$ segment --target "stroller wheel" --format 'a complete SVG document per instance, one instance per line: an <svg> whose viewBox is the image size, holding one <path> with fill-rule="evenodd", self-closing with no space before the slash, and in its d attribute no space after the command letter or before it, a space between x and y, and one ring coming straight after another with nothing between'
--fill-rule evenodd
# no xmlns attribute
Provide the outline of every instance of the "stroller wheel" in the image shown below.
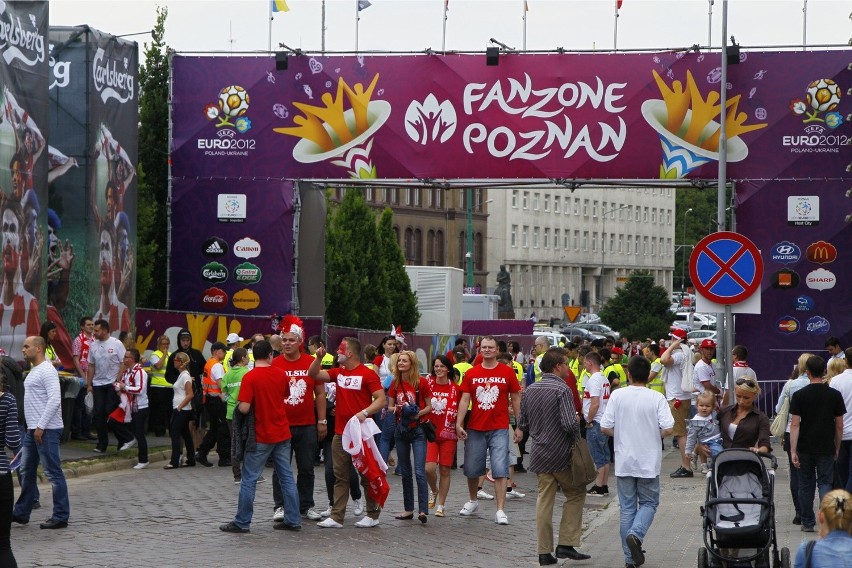
<svg viewBox="0 0 852 568"><path fill-rule="evenodd" d="M710 566L709 559L709 555L707 550L705 547L701 547L698 552L697 564L698 568L709 568Z"/></svg>
<svg viewBox="0 0 852 568"><path fill-rule="evenodd" d="M790 552L787 547L783 547L780 551L780 561L779 568L790 568L791 566L790 556Z"/></svg>

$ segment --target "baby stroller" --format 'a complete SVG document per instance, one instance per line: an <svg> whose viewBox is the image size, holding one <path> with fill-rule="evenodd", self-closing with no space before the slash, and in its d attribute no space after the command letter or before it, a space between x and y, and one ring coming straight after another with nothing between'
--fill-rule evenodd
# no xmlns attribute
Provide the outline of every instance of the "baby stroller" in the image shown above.
<svg viewBox="0 0 852 568"><path fill-rule="evenodd" d="M777 461L774 456L767 454L758 454L746 449L727 449L716 455L711 471L707 475L707 485L705 503L700 509L703 520L704 547L698 550L698 568L731 568L736 567L787 568L791 567L789 550L785 548L778 549L775 528L774 484ZM767 469L762 459L771 459L771 468Z"/></svg>

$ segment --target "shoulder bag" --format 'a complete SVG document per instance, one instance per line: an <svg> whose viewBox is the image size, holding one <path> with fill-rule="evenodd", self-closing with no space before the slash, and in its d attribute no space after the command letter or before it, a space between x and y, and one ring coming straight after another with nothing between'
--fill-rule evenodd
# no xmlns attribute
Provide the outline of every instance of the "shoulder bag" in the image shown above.
<svg viewBox="0 0 852 568"><path fill-rule="evenodd" d="M782 392L786 394L781 408L773 420L770 426L770 431L772 435L779 439L783 439L786 429L789 415L790 397L789 391L792 380L788 380Z"/></svg>
<svg viewBox="0 0 852 568"><path fill-rule="evenodd" d="M578 435L575 440L572 450L570 471L573 480L574 486L584 486L593 481L598 473L588 447L586 440Z"/></svg>

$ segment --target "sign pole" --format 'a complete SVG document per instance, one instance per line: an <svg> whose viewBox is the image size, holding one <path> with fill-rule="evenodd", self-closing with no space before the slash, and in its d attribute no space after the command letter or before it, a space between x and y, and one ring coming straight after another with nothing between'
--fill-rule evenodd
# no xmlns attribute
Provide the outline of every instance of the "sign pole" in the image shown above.
<svg viewBox="0 0 852 568"><path fill-rule="evenodd" d="M722 18L721 27L722 33L720 97L720 111L719 120L720 124L718 180L717 195L717 231L726 230L725 221L726 200L727 150L728 145L726 123L727 80L728 62L727 58L728 50L727 30L728 0L722 0ZM717 349L717 359L722 369L728 369L728 353L731 345L728 340L730 321L730 307L726 305L725 316L722 321L722 331L716 335L722 340L720 349ZM717 321L717 329L720 322Z"/></svg>

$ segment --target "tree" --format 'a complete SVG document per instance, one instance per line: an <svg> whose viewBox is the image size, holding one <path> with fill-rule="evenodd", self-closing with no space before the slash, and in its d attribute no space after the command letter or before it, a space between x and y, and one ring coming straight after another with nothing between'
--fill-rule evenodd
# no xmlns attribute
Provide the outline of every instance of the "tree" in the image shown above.
<svg viewBox="0 0 852 568"><path fill-rule="evenodd" d="M166 290L167 213L168 201L168 160L169 152L168 129L168 96L169 74L168 49L164 42L165 24L169 8L158 6L156 23L152 32L152 42L144 44L145 63L140 67L139 123L138 214L137 247L137 306L161 307L165 306Z"/></svg>
<svg viewBox="0 0 852 568"><path fill-rule="evenodd" d="M387 327L387 320L390 313L390 304L385 285L386 279L376 271L379 257L375 217L368 207L362 193L357 190L350 189L344 193L343 201L334 210L330 207L326 235L326 317L329 324L369 329L383 329Z"/></svg>
<svg viewBox="0 0 852 568"><path fill-rule="evenodd" d="M681 291L681 276L684 275L683 289L692 285L688 268L688 262L694 245L707 235L717 231L716 221L717 217L717 196L716 185L709 188L680 188L676 190L675 223L675 245L687 245L684 247L676 248L674 262L673 282L675 291ZM729 188L728 193L728 201L730 201L731 193ZM730 219L730 214L728 214L728 226ZM684 213L691 209L690 214Z"/></svg>
<svg viewBox="0 0 852 568"><path fill-rule="evenodd" d="M670 304L668 292L661 286L653 286L653 277L648 271L637 271L632 273L624 286L616 289L616 295L608 300L601 310L599 315L606 324L620 331L622 336L643 339L647 338L658 339L668 335L672 317L668 309Z"/></svg>
<svg viewBox="0 0 852 568"><path fill-rule="evenodd" d="M385 288L390 304L390 320L385 326L392 324L402 326L404 331L410 331L414 329L419 321L420 314L417 308L416 295L412 292L410 280L404 266L404 257L393 229L393 212L391 208L385 208L380 216L378 228L379 262L379 272L385 280Z"/></svg>

